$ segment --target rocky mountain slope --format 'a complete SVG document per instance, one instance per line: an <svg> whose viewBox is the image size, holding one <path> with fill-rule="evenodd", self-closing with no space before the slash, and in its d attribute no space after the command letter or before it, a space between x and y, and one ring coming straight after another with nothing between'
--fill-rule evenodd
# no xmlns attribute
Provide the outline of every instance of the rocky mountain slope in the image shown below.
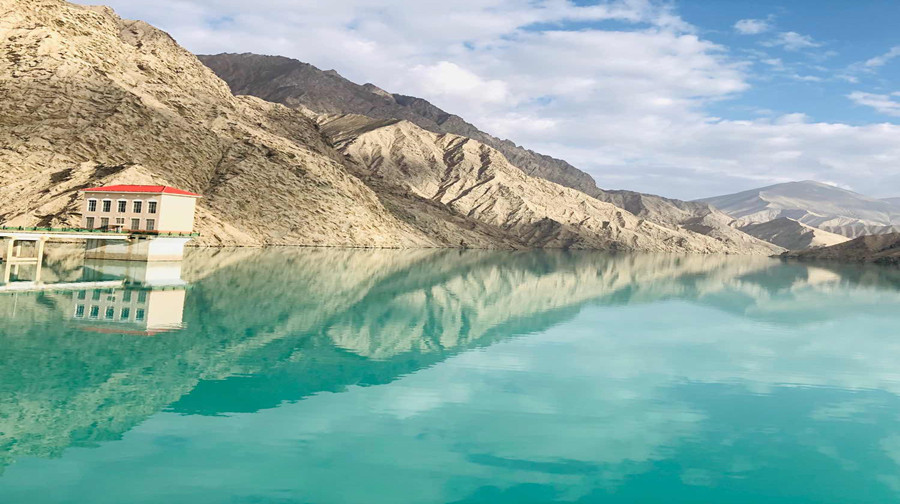
<svg viewBox="0 0 900 504"><path fill-rule="evenodd" d="M437 137L394 145L388 158L408 179L419 175L401 160L429 161L444 170L439 178L432 172L421 175L437 183L437 192L412 190L410 185L382 176L383 170L339 153L306 113L250 97L234 97L227 85L168 35L142 22L121 20L109 8L76 6L59 0L0 1L0 79L0 222L15 225L71 225L78 222L78 188L109 183L152 183L172 185L203 194L198 222L203 244L352 246L357 247L583 247L610 250L646 250L676 252L761 252L760 248L720 242L685 230L664 228L555 183L528 176L510 164L501 153L483 144L445 137L440 148L430 144ZM414 138L427 132L407 122L402 134ZM423 155L451 156L430 160ZM502 166L503 178L494 173Z"/></svg>
<svg viewBox="0 0 900 504"><path fill-rule="evenodd" d="M780 184L723 196L700 200L711 204L738 220L740 224L761 223L784 217L798 221L804 224L853 238L864 234L882 234L897 231L900 220L900 209L889 202L869 197L830 185L812 181L804 181Z"/></svg>
<svg viewBox="0 0 900 504"><path fill-rule="evenodd" d="M353 114L386 120L406 120L428 131L439 134L448 133L470 138L498 150L516 167L528 174L572 188L624 209L640 217L674 229L685 229L704 234L738 247L757 246L756 240L730 226L733 219L705 203L679 201L630 191L611 191L598 188L592 177L564 161L530 151L507 140L502 140L480 130L460 117L442 110L424 99L390 93L370 83L359 85L344 78L334 70L323 71L309 64L289 58L246 53L198 56L201 60L227 82L236 95L250 95L296 108L307 108L317 113L329 115Z"/></svg>
<svg viewBox="0 0 900 504"><path fill-rule="evenodd" d="M591 176L561 160L539 154L483 132L457 115L451 114L420 98L389 93L372 84L359 85L344 78L334 70L323 71L309 64L279 56L266 56L246 53L239 54L199 55L200 60L227 82L235 94L256 96L265 100L295 107L301 105L319 113L330 114L357 114L379 119L399 119L406 120L434 133L451 133L471 138L499 150L513 164L529 174L589 193L597 188Z"/></svg>
<svg viewBox="0 0 900 504"><path fill-rule="evenodd" d="M743 225L740 230L750 235L789 250L802 250L811 248L826 247L849 241L850 238L806 225L792 219L784 217L767 222Z"/></svg>
<svg viewBox="0 0 900 504"><path fill-rule="evenodd" d="M844 243L824 248L795 252L787 252L781 257L805 260L837 260L842 261L900 265L900 233L892 233L890 234L863 236Z"/></svg>
<svg viewBox="0 0 900 504"><path fill-rule="evenodd" d="M513 165L498 151L477 141L457 135L432 133L406 121L374 119L358 115L320 116L322 130L340 151L368 171L373 184L442 204L459 214L518 236L530 247L607 248L606 243L613 243L616 250L665 250L681 249L697 252L765 253L777 248L751 238L743 243L729 243L686 230L669 228L638 217L614 205L600 201L581 192L526 174Z"/></svg>

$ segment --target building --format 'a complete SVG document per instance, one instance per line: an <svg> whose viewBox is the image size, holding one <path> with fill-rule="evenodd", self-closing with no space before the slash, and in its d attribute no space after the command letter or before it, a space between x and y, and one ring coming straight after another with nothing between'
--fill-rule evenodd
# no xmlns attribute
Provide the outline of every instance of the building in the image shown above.
<svg viewBox="0 0 900 504"><path fill-rule="evenodd" d="M201 195L167 186L151 185L114 185L110 186L90 188L82 191L84 196L82 216L82 229L101 229L115 231L161 233L193 233L196 201Z"/></svg>

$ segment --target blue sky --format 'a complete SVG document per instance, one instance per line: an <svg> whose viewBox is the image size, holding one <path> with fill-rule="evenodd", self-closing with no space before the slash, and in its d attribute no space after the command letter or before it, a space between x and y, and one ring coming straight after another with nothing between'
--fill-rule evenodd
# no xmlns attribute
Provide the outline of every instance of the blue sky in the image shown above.
<svg viewBox="0 0 900 504"><path fill-rule="evenodd" d="M837 121L854 124L891 120L892 116L881 113L870 107L860 106L846 96L861 89L876 93L894 92L893 84L900 75L900 65L885 65L876 72L860 71L853 66L887 52L900 41L896 23L900 18L900 1L796 1L792 2L719 0L686 2L678 4L685 20L699 27L702 36L730 48L736 55L753 61L751 81L754 87L737 99L715 108L716 114L736 119L746 116L747 109L760 108L782 113L801 111L816 121ZM808 37L819 46L795 50L766 46L778 32L791 31ZM753 19L765 22L770 28L761 33L745 35L734 29L735 19ZM777 58L785 65L784 70L762 62L764 57L755 55L756 51L763 51L768 58ZM797 80L797 76L818 79L822 80Z"/></svg>
<svg viewBox="0 0 900 504"><path fill-rule="evenodd" d="M247 52L286 55L395 92L420 96L494 134L566 160L593 175L601 187L632 189L688 199L727 193L790 180L816 179L879 197L900 196L900 33L900 2L877 0L844 1L632 0L416 0L254 0L108 0L123 17L143 19L171 33L183 45L196 53Z"/></svg>

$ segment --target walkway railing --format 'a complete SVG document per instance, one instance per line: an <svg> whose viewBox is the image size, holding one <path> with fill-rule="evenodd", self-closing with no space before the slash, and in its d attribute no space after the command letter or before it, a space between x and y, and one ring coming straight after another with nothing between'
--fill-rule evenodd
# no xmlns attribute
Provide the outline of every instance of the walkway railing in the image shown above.
<svg viewBox="0 0 900 504"><path fill-rule="evenodd" d="M41 227L11 226L0 226L0 231L44 232L57 233L73 233L96 234L110 234L133 235L148 236L171 237L200 237L200 232L193 232L189 233L139 230L134 231L128 230L95 229L79 228L63 228Z"/></svg>

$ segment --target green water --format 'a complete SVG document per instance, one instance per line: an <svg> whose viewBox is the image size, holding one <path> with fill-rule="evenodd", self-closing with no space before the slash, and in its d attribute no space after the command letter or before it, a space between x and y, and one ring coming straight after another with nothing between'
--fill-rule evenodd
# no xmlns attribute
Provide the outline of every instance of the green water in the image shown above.
<svg viewBox="0 0 900 504"><path fill-rule="evenodd" d="M41 276L46 282L119 281L122 286L0 295L0 502L6 503L365 503L900 503L900 269L787 264L760 258L633 256L551 252L277 250L194 251L183 264L144 268L51 254ZM13 280L29 280L24 269Z"/></svg>

